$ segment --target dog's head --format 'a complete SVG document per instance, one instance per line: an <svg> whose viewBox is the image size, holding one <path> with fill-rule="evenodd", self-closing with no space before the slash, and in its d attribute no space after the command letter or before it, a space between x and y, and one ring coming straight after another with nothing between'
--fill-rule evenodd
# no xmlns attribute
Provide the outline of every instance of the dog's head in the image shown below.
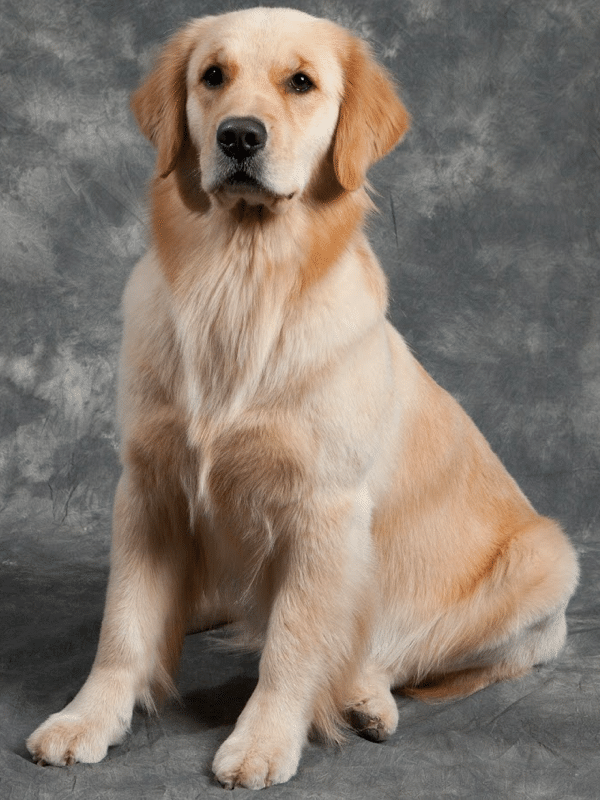
<svg viewBox="0 0 600 800"><path fill-rule="evenodd" d="M363 185L368 167L391 150L408 128L409 117L384 69L374 62L365 44L335 24L294 10L257 8L192 21L168 43L155 69L131 100L140 127L157 148L157 172L164 178L175 169L186 145L192 145L199 163L197 177L203 191L228 206L240 201L273 207L302 196L322 165L329 164L342 190L353 191Z"/></svg>

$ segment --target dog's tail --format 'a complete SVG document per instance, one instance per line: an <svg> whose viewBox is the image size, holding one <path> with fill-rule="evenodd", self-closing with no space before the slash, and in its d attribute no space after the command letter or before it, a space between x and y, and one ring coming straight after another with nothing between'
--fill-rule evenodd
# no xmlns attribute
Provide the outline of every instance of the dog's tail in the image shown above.
<svg viewBox="0 0 600 800"><path fill-rule="evenodd" d="M436 703L468 696L484 688L489 685L503 680L519 678L529 671L529 667L524 668L502 663L486 666L469 668L441 675L432 675L416 686L405 686L398 690L400 694L429 703Z"/></svg>

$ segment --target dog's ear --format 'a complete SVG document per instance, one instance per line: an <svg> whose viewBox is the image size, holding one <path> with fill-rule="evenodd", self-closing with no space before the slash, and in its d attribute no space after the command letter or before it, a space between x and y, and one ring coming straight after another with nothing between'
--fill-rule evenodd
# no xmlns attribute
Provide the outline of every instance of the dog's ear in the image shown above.
<svg viewBox="0 0 600 800"><path fill-rule="evenodd" d="M351 191L360 187L365 181L368 168L385 155L397 144L409 128L410 116L398 97L390 75L374 59L365 43L353 36L349 38L344 67L344 91L334 140L333 157L334 169L339 183L347 190Z"/></svg>
<svg viewBox="0 0 600 800"><path fill-rule="evenodd" d="M157 171L162 178L167 177L174 169L186 135L187 69L192 49L198 41L202 20L197 20L172 37L165 46L154 69L136 92L131 97L131 108L142 132L157 147Z"/></svg>

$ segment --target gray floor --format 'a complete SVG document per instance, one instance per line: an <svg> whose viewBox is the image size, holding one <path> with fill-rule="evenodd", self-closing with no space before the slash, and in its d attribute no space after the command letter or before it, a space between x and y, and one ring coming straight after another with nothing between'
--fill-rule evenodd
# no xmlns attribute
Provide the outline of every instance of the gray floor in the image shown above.
<svg viewBox="0 0 600 800"><path fill-rule="evenodd" d="M514 683L497 685L461 702L432 707L399 698L400 728L390 741L380 746L353 737L338 751L311 743L292 783L267 790L272 798L598 798L600 794L599 496L600 476L600 119L599 78L600 5L594 0L401 0L364 3L323 0L298 6L349 25L367 37L399 81L415 125L401 148L371 172L381 213L371 220L372 239L391 282L391 317L432 375L461 400L540 511L562 521L581 555L582 583L569 609L568 647L557 661ZM188 17L232 9L228 3L95 0L1 0L0 5L0 182L0 563L0 797L15 800L118 797L170 799L224 796L210 777L210 761L253 688L256 661L223 653L214 645L215 633L188 638L179 681L184 704L169 706L158 720L136 714L131 736L100 765L42 769L29 761L23 740L47 714L60 708L82 683L93 658L106 582L111 500L117 475L114 380L119 337L119 299L127 275L144 248L145 188L154 158L128 113L128 95L151 62L153 48Z"/></svg>

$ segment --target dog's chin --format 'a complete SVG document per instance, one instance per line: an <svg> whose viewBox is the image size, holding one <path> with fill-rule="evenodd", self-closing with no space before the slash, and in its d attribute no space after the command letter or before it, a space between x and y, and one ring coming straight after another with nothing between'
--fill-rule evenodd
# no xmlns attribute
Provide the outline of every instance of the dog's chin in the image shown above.
<svg viewBox="0 0 600 800"><path fill-rule="evenodd" d="M226 208L233 208L242 203L250 207L265 207L275 213L281 213L293 199L297 192L293 191L288 193L280 192L242 171L238 171L212 186L209 192L217 201L220 205Z"/></svg>

